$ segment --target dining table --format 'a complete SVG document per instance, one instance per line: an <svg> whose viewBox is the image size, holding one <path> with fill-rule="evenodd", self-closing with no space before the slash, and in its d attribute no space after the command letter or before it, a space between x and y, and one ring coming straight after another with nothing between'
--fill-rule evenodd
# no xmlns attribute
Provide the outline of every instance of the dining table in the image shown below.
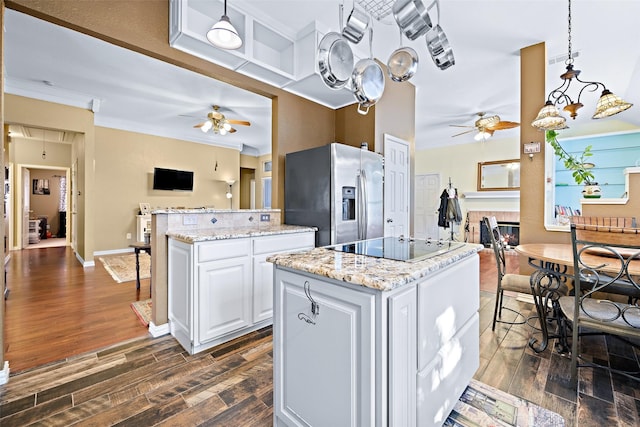
<svg viewBox="0 0 640 427"><path fill-rule="evenodd" d="M514 248L517 253L528 258L528 264L535 269L531 276L530 283L542 334L542 338L540 342L535 337L530 340L529 345L535 352L543 352L547 347L550 339L560 338L557 348L558 352L563 353L569 350L566 344L566 332L562 322L562 317L558 302L559 297L566 295L573 288L574 276L574 260L572 243L528 243L519 245ZM615 274L619 272L620 268L619 261L594 249L590 252L582 254L580 260L590 265L600 266L602 271L609 271ZM633 276L640 277L640 260L633 260L627 265L628 273ZM555 321L555 332L550 333L549 326ZM625 251L621 250L623 256Z"/></svg>

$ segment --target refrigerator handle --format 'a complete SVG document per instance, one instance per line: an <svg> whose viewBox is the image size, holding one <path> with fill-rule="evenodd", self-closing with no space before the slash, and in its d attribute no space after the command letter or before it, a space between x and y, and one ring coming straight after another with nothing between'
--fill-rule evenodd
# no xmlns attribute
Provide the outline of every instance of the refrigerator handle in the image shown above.
<svg viewBox="0 0 640 427"><path fill-rule="evenodd" d="M359 205L360 211L358 223L358 236L360 240L367 239L368 220L367 203L367 193L365 171L361 169L359 176L359 187L360 187L358 203Z"/></svg>

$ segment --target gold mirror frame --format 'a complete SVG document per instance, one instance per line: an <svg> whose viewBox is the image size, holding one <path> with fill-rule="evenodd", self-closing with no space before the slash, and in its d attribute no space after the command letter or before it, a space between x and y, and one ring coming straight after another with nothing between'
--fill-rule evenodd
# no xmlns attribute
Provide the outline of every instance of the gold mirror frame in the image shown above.
<svg viewBox="0 0 640 427"><path fill-rule="evenodd" d="M511 159L509 160L482 162L478 162L477 191L506 191L519 190L520 186L520 159Z"/></svg>

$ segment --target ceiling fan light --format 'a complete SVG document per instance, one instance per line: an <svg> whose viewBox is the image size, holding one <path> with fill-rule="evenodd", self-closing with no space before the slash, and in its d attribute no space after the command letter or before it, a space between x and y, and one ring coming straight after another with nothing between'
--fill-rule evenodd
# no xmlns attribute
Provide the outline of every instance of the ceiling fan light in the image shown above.
<svg viewBox="0 0 640 427"><path fill-rule="evenodd" d="M207 32L206 37L210 43L219 48L231 50L240 48L243 42L239 35L238 31L232 25L227 15L223 15L217 23L213 25L211 29Z"/></svg>
<svg viewBox="0 0 640 427"><path fill-rule="evenodd" d="M211 129L213 125L212 125L211 121L206 121L201 127L202 132L206 133L207 132Z"/></svg>
<svg viewBox="0 0 640 427"><path fill-rule="evenodd" d="M534 127L541 130L553 130L566 129L566 119L562 116L561 116L559 111L551 101L547 101L538 114L535 120L530 124Z"/></svg>
<svg viewBox="0 0 640 427"><path fill-rule="evenodd" d="M474 136L474 140L479 141L485 141L492 136L493 132L490 132L485 130L481 130Z"/></svg>
<svg viewBox="0 0 640 427"><path fill-rule="evenodd" d="M596 111L592 118L597 119L608 117L629 109L633 104L626 102L616 95L609 91L610 90L605 89L602 94L597 104Z"/></svg>
<svg viewBox="0 0 640 427"><path fill-rule="evenodd" d="M222 127L227 131L231 130L231 125L229 123L225 121Z"/></svg>
<svg viewBox="0 0 640 427"><path fill-rule="evenodd" d="M219 129L220 136L221 135L225 135L227 134L227 130L223 127Z"/></svg>

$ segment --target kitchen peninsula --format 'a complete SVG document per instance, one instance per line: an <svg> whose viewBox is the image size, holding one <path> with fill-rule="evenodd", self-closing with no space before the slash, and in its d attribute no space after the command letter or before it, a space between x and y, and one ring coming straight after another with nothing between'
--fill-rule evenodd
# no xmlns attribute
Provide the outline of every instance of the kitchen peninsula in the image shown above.
<svg viewBox="0 0 640 427"><path fill-rule="evenodd" d="M152 212L154 237L152 241L152 267L157 274L154 278L154 309L159 310L163 297L167 300L166 308L167 328L165 333L170 332L190 354L198 352L252 331L272 324L272 293L273 265L265 261L268 256L284 251L306 250L314 247L315 237L315 228L280 224L280 210L246 210L172 209ZM161 294L163 278L166 282L166 294Z"/></svg>
<svg viewBox="0 0 640 427"><path fill-rule="evenodd" d="M453 247L409 262L397 260L407 258L408 251L380 251L376 257L351 253L349 245L318 248L299 253L275 255L267 259L275 264L274 293L274 425L283 426L441 426L479 366L479 252L481 245L456 243ZM366 246L372 241L360 241L350 246Z"/></svg>

